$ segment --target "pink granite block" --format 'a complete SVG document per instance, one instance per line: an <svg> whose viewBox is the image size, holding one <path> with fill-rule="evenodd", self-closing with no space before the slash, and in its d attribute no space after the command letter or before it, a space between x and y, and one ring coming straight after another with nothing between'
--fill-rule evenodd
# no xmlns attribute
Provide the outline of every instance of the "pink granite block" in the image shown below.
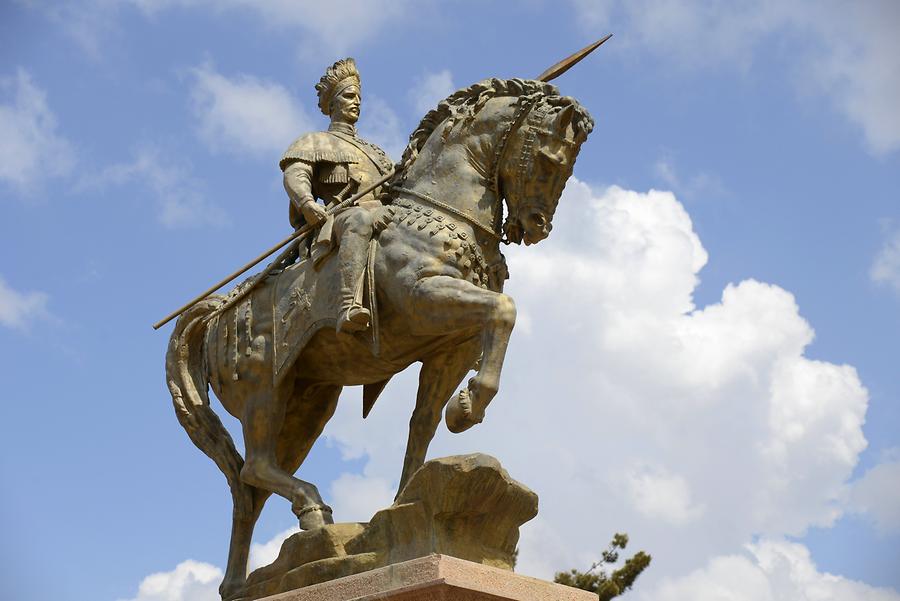
<svg viewBox="0 0 900 601"><path fill-rule="evenodd" d="M444 555L432 555L267 597L264 601L512 601L596 601L596 594Z"/></svg>

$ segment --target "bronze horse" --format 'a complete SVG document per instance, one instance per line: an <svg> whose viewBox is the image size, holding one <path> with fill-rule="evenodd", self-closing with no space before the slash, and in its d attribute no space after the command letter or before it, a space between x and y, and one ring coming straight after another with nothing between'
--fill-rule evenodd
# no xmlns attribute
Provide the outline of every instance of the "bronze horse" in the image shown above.
<svg viewBox="0 0 900 601"><path fill-rule="evenodd" d="M497 393L503 360L516 315L513 299L501 292L507 273L500 242L535 244L548 236L555 209L578 153L594 124L589 114L575 99L560 96L556 86L536 80L490 79L455 92L426 115L410 139L386 199L386 226L376 237L372 268L380 337L378 353L359 335L336 334L333 328L320 328L275 378L272 305L278 280L291 270L306 268L302 262L268 278L248 295L251 302L241 314L221 296L210 296L181 316L172 335L166 361L167 380L179 421L197 446L215 461L228 480L234 503L232 534L226 573L219 591L225 600L238 594L245 582L249 548L254 525L268 496L274 492L290 501L303 529L316 528L333 521L315 486L293 476L333 414L343 385L369 385L368 409L386 381L418 360L422 363L415 409L409 423L408 444L399 483L400 490L423 463L445 407L447 428L458 433L482 421L487 405ZM210 385L226 410L242 423L246 454L243 459L208 401ZM232 373L227 354L216 348L219 340L233 341L234 361L241 358L241 374ZM478 371L451 401L451 396L470 370Z"/></svg>

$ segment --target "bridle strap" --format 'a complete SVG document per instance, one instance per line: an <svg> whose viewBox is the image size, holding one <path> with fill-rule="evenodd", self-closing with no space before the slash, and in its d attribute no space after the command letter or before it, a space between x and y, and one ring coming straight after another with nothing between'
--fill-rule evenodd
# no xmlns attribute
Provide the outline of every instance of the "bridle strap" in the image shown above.
<svg viewBox="0 0 900 601"><path fill-rule="evenodd" d="M499 187L499 173L511 136L521 125L543 94L537 93L519 99L520 103L513 118L510 122L508 127L503 133L493 160L489 185L497 201L495 205L492 225L494 230L499 233L500 241L506 244L510 243L502 231L501 217L502 213L502 200Z"/></svg>

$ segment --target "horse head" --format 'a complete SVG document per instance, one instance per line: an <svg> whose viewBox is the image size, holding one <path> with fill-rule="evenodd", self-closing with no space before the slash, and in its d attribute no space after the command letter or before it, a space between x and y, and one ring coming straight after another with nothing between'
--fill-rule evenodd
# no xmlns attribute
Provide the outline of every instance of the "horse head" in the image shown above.
<svg viewBox="0 0 900 601"><path fill-rule="evenodd" d="M552 228L552 219L566 182L572 173L577 154L593 127L593 121L586 109L573 98L556 94L539 93L519 98L508 141L502 153L497 171L498 188L506 200L508 213L503 229L506 239L513 243L536 244L548 236Z"/></svg>
<svg viewBox="0 0 900 601"><path fill-rule="evenodd" d="M510 242L533 244L547 237L551 229L554 212L566 181L570 176L581 145L593 128L593 121L586 109L571 97L561 96L554 85L537 80L489 79L455 92L427 114L411 136L393 185L407 185L417 192L440 197L465 212L476 222ZM506 199L507 219L501 228L502 198ZM470 206L477 189L476 206Z"/></svg>

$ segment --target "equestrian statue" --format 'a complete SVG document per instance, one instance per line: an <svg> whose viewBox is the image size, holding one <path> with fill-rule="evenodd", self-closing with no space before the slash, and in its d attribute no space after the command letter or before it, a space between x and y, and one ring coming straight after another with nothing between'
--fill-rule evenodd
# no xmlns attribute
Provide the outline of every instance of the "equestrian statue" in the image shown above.
<svg viewBox="0 0 900 601"><path fill-rule="evenodd" d="M228 479L234 506L230 547L224 580L220 588L223 599L234 598L245 584L252 530L268 497L273 493L288 499L303 531L333 523L332 512L313 484L293 476L333 415L343 386L363 386L363 415L367 415L389 379L414 363L422 363L398 490L402 490L422 464L443 414L448 430L459 433L484 420L486 408L498 391L504 357L517 312L512 298L502 292L508 273L500 243L535 245L550 234L554 212L581 146L594 126L588 110L547 82L579 60L585 53L555 65L538 79L488 79L454 92L423 117L396 166L374 145L361 139L354 128L360 112L361 80L352 58L335 63L316 86L321 110L332 119L328 131L301 136L279 162L290 201L290 219L298 234L280 257L259 274L224 295L208 295L181 311L166 355L166 378L179 421L195 444L215 462ZM210 387L226 411L241 421L245 452L243 458L210 404Z"/></svg>

